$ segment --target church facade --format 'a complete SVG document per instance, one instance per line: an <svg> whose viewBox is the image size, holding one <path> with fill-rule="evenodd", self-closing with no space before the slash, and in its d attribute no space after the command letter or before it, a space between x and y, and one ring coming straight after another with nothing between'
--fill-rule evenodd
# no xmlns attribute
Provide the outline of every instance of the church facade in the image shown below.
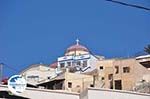
<svg viewBox="0 0 150 99"><path fill-rule="evenodd" d="M105 58L102 56L96 57L96 56L91 54L89 49L84 46L80 44L79 45L79 41L77 38L76 44L73 45L68 48L67 49L64 56L58 58L57 61L57 69L61 71L64 69L68 68L71 72L78 73L83 73L90 72L96 69L96 64L98 60L102 60Z"/></svg>

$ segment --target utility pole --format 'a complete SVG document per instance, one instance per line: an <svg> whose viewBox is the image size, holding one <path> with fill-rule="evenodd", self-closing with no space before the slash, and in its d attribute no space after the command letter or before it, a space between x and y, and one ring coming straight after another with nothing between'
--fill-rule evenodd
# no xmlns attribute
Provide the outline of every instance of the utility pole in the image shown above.
<svg viewBox="0 0 150 99"><path fill-rule="evenodd" d="M0 84L2 84L3 71L3 63L0 63Z"/></svg>

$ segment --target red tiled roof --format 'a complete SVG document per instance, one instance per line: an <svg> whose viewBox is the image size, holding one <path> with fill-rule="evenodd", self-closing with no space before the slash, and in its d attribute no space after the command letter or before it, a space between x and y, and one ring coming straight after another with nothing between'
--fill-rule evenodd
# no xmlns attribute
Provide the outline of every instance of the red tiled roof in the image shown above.
<svg viewBox="0 0 150 99"><path fill-rule="evenodd" d="M49 65L51 68L57 68L57 62L55 62Z"/></svg>
<svg viewBox="0 0 150 99"><path fill-rule="evenodd" d="M3 80L1 81L3 85L6 85L8 81L8 78L3 78L5 79L1 79Z"/></svg>
<svg viewBox="0 0 150 99"><path fill-rule="evenodd" d="M85 46L78 44L74 44L76 45L73 45L68 48L67 47L66 53L70 52L71 51L84 51L89 52L89 51Z"/></svg>

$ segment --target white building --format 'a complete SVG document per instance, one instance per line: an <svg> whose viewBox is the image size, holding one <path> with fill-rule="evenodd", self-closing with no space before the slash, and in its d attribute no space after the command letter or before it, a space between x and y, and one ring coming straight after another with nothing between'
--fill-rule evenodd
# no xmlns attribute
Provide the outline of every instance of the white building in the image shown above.
<svg viewBox="0 0 150 99"><path fill-rule="evenodd" d="M76 42L77 43L73 45L68 48L67 49L64 56L58 58L57 61L57 69L60 71L64 69L69 68L70 70L70 71L79 73L83 73L90 72L96 69L96 62L99 60L101 60L105 58L102 56L98 56L98 57L92 54L89 49L84 46L80 44L79 45L79 41L77 38Z"/></svg>
<svg viewBox="0 0 150 99"><path fill-rule="evenodd" d="M24 70L20 73L20 74L24 76L27 81L28 84L36 86L36 85L40 83L48 80L57 76L56 75L55 69L51 68L46 65L40 64L35 64L30 66L26 69Z"/></svg>

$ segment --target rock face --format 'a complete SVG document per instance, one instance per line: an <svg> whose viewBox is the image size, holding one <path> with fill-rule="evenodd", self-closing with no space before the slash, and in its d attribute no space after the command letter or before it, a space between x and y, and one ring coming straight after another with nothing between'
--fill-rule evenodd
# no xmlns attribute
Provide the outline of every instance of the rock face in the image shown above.
<svg viewBox="0 0 150 99"><path fill-rule="evenodd" d="M141 82L142 83L138 85L134 88L134 92L135 91L143 93L150 93L150 82L143 82L145 81Z"/></svg>

